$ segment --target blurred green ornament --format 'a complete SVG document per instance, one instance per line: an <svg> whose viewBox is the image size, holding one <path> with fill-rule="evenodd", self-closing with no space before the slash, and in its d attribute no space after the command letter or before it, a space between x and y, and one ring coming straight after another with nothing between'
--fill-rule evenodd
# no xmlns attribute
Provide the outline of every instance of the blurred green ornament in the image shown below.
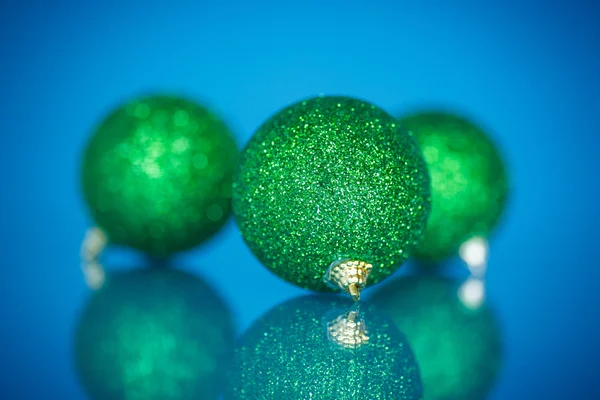
<svg viewBox="0 0 600 400"><path fill-rule="evenodd" d="M485 399L490 391L501 368L502 360L502 342L498 321L484 302L478 308L460 300L458 293L459 286L447 279L435 277L410 277L396 280L377 291L372 299L375 304L385 310L401 331L405 333L419 363L425 400L472 400Z"/></svg>
<svg viewBox="0 0 600 400"><path fill-rule="evenodd" d="M460 246L473 237L487 238L498 222L505 207L508 189L506 170L499 151L489 137L477 126L463 117L441 112L422 112L401 118L399 122L401 127L412 132L422 150L431 178L431 211L425 232L414 253L417 258L430 261L438 261L457 253Z"/></svg>
<svg viewBox="0 0 600 400"><path fill-rule="evenodd" d="M254 254L266 267L285 280L301 287L319 291L346 290L356 298L363 287L381 281L401 265L422 235L429 211L429 180L425 163L413 138L398 131L396 120L380 108L362 101L346 97L317 97L294 104L280 111L262 125L248 143L241 156L241 163L234 179L233 202L234 213L243 237Z"/></svg>
<svg viewBox="0 0 600 400"><path fill-rule="evenodd" d="M225 400L295 400L299 399L372 400L388 399L393 400L421 399L421 384L417 365L411 350L393 323L367 305L336 297L323 295L296 298L277 306L254 323L243 336L234 354L225 396Z"/></svg>
<svg viewBox="0 0 600 400"><path fill-rule="evenodd" d="M191 275L169 268L147 268L130 272L111 275L101 288L95 292L85 307L77 328L75 339L76 368L82 384L91 398L97 400L183 400L216 399L222 388L222 369L233 344L233 326L228 308L207 284Z"/></svg>
<svg viewBox="0 0 600 400"><path fill-rule="evenodd" d="M231 133L221 120L205 108L183 98L163 96L152 96L134 100L116 109L102 122L89 142L83 159L82 182L84 196L95 221L107 234L111 243L129 246L160 257L196 246L215 234L224 224L230 215L232 178L237 160L237 148Z"/></svg>

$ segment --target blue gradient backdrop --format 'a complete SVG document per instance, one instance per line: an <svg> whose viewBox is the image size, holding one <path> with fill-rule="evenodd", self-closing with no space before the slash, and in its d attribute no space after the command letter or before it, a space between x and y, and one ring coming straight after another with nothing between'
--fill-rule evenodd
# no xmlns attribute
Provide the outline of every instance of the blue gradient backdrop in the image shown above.
<svg viewBox="0 0 600 400"><path fill-rule="evenodd" d="M159 90L188 94L209 104L227 118L236 131L241 146L269 115L289 103L320 93L351 95L367 99L395 113L419 105L447 105L464 110L492 129L510 164L515 189L509 211L493 242L488 282L489 298L500 313L507 345L506 364L492 399L588 399L600 397L597 384L600 353L600 312L598 246L598 148L600 14L592 2L488 2L484 6L476 2L348 1L234 4L222 0L186 7L146 2L98 6L93 3L34 7L30 1L0 5L0 241L2 273L0 280L0 397L7 399L84 399L71 364L71 339L76 317L87 294L79 267L79 245L90 222L79 192L78 177L81 150L93 126L115 104L136 94ZM302 293L264 270L248 252L232 223L209 245L180 256L175 262L208 279L229 299L241 330L277 302ZM110 251L108 267L132 264L135 256L124 251Z"/></svg>

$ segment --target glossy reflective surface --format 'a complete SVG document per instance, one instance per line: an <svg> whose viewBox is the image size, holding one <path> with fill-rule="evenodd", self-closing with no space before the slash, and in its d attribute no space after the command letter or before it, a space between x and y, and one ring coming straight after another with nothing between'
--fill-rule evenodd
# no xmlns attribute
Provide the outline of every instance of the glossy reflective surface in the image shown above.
<svg viewBox="0 0 600 400"><path fill-rule="evenodd" d="M493 400L514 399L599 398L597 380L599 323L597 250L598 192L598 109L599 31L597 3L589 1L534 2L408 1L349 2L309 0L291 3L257 1L246 4L227 2L195 2L189 7L122 2L100 6L87 2L33 6L30 2L3 2L0 6L0 247L2 254L0 355L0 391L24 399L86 399L72 363L72 345L78 317L90 292L81 276L79 246L90 224L79 188L80 161L91 130L106 113L125 100L148 92L167 91L184 95L206 104L231 125L241 147L260 124L280 108L319 93L355 96L371 101L395 116L427 106L446 106L476 118L492 130L510 168L513 193L504 217L491 241L485 293L501 320L506 355L503 369L489 397ZM274 305L307 293L286 283L261 266L246 247L231 221L208 245L180 255L173 263L215 286L232 307L239 335ZM106 267L143 264L138 254L114 249L105 252Z"/></svg>
<svg viewBox="0 0 600 400"><path fill-rule="evenodd" d="M148 267L141 269L117 273L108 271L106 281L91 294L77 323L74 340L75 366L82 385L93 400L155 400L216 399L223 389L221 373L233 343L234 329L229 308L215 291L201 279L173 268L161 267Z"/></svg>
<svg viewBox="0 0 600 400"><path fill-rule="evenodd" d="M501 327L497 317L488 303L483 301L484 291L483 282L472 279L468 280L461 285L453 280L436 276L412 276L396 279L373 293L372 301L384 309L397 326L405 333L418 361L423 382L424 398L431 400L474 400L487 398L502 369L505 354Z"/></svg>
<svg viewBox="0 0 600 400"><path fill-rule="evenodd" d="M384 399L417 400L422 398L422 388L417 362L404 336L389 319L378 313L374 307L364 304L353 304L351 300L338 296L314 295L295 298L273 308L253 324L241 337L235 351L225 397L227 400L258 399Z"/></svg>

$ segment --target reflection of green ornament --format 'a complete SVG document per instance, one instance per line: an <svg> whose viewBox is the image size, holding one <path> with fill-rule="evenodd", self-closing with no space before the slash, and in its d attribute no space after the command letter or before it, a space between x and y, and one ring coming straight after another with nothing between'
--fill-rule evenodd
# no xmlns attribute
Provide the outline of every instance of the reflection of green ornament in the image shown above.
<svg viewBox="0 0 600 400"><path fill-rule="evenodd" d="M151 268L109 276L107 282L94 294L84 309L75 337L76 367L83 385L93 400L181 400L216 399L221 388L219 371L232 343L233 337L233 328L230 315L225 305L206 283L186 273L167 268Z"/></svg>
<svg viewBox="0 0 600 400"><path fill-rule="evenodd" d="M471 122L461 117L446 113L424 112L400 118L400 127L413 132L422 150L430 172L432 205L427 227L422 240L416 248L415 255L420 258L433 261L442 259L455 254L462 243L475 236L487 237L496 225L504 209L508 188L505 167L497 148L483 131Z"/></svg>
<svg viewBox="0 0 600 400"><path fill-rule="evenodd" d="M232 175L236 164L237 148L230 132L223 122L208 110L185 99L163 96L154 96L131 101L112 112L98 128L89 143L84 156L82 178L84 196L95 221L107 234L112 243L133 247L157 256L165 256L170 253L188 249L208 239L222 227L230 213Z"/></svg>
<svg viewBox="0 0 600 400"><path fill-rule="evenodd" d="M367 400L389 399L400 400L421 398L421 387L417 364L403 336L391 322L377 313L369 306L359 303L353 307L349 300L328 296L306 296L291 300L274 308L255 323L243 336L234 354L234 360L225 400L257 400L338 399Z"/></svg>
<svg viewBox="0 0 600 400"><path fill-rule="evenodd" d="M413 138L398 131L395 119L378 107L362 101L345 97L317 97L289 106L276 114L259 128L242 153L239 171L234 179L233 208L242 235L252 251L265 266L285 280L301 287L319 291L330 290L324 278L329 267L339 269L333 275L350 277L345 283L334 278L328 283L342 290L358 289L380 281L389 275L408 257L408 253L420 238L429 212L429 181L425 163ZM345 284L355 284L349 289Z"/></svg>
<svg viewBox="0 0 600 400"><path fill-rule="evenodd" d="M497 320L486 305L474 309L462 304L457 294L459 286L444 278L426 277L412 277L399 279L380 289L373 298L374 303L387 311L391 318L406 335L419 363L423 386L424 397L428 400L474 400L486 398L500 370L502 359L501 336Z"/></svg>

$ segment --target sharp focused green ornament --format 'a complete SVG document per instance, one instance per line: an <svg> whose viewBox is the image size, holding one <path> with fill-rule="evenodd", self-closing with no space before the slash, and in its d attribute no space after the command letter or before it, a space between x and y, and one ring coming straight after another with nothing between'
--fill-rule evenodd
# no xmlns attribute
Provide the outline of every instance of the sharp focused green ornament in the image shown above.
<svg viewBox="0 0 600 400"><path fill-rule="evenodd" d="M444 278L430 277L411 277L396 280L377 291L372 299L374 303L384 309L401 330L405 333L418 361L422 378L424 398L428 400L481 400L486 398L500 370L502 361L502 346L501 335L497 320L485 303L477 307L462 302L458 294L459 286Z"/></svg>
<svg viewBox="0 0 600 400"><path fill-rule="evenodd" d="M278 276L298 286L318 291L345 290L356 299L363 287L381 281L401 265L422 234L429 211L429 180L425 163L413 138L398 130L397 121L382 109L363 101L346 97L319 97L303 101L281 110L259 128L242 153L240 166L234 179L233 206L236 219L246 243L261 262Z"/></svg>
<svg viewBox="0 0 600 400"><path fill-rule="evenodd" d="M423 112L401 118L399 122L401 127L412 132L423 152L431 178L431 212L424 235L415 251L415 256L427 261L438 261L457 253L460 246L473 237L487 238L499 220L505 207L508 189L506 170L499 151L489 137L476 125L463 117L441 112Z"/></svg>
<svg viewBox="0 0 600 400"><path fill-rule="evenodd" d="M75 339L76 368L82 384L91 398L95 400L184 400L217 399L223 380L220 374L231 349L234 334L230 313L226 306L206 283L186 273L168 268L149 268L130 272L111 275L101 288L95 292L85 307L77 328Z"/></svg>
<svg viewBox="0 0 600 400"><path fill-rule="evenodd" d="M255 322L243 336L234 353L234 359L227 385L225 400L296 400L300 399L339 400L398 400L421 399L421 384L417 365L411 350L407 345L403 336L387 318L379 314L370 306L337 297L323 295L300 297L279 305Z"/></svg>
<svg viewBox="0 0 600 400"><path fill-rule="evenodd" d="M84 196L95 221L107 234L111 243L133 247L159 257L191 248L208 239L222 227L230 214L232 177L237 159L237 148L230 131L220 119L203 107L183 98L163 96L151 96L132 101L116 109L102 122L89 142L83 159L82 182Z"/></svg>

